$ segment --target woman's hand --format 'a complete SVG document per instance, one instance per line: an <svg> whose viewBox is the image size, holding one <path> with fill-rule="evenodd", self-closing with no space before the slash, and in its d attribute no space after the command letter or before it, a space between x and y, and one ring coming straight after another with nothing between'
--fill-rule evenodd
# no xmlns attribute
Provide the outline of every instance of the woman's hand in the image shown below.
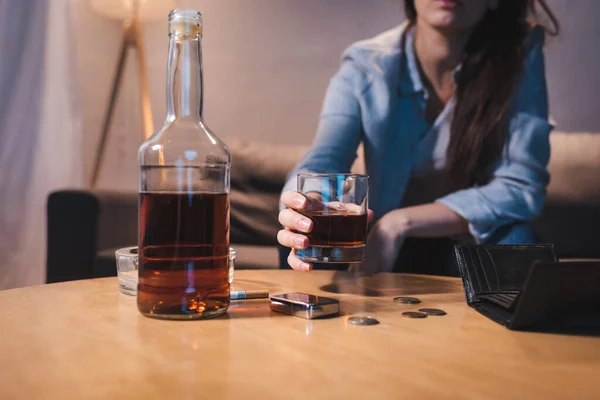
<svg viewBox="0 0 600 400"><path fill-rule="evenodd" d="M402 209L391 211L385 215L374 225L369 234L367 241L367 253L365 261L350 269L356 269L367 274L371 274L381 272L392 272L395 262L398 257L406 236L407 230L407 221Z"/></svg>
<svg viewBox="0 0 600 400"><path fill-rule="evenodd" d="M309 242L308 237L300 233L311 233L313 226L312 220L298 212L306 209L308 202L307 198L295 191L287 191L282 194L281 201L287 208L281 211L279 215L279 221L285 228L278 232L277 239L281 245L292 248L287 260L289 264L294 270L303 271L310 271L312 268L312 264L304 262L297 257L297 250L307 249Z"/></svg>

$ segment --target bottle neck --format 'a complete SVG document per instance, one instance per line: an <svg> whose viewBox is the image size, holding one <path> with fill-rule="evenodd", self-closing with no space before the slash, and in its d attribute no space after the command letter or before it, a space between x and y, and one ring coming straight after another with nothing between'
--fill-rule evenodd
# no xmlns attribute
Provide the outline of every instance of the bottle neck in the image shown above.
<svg viewBox="0 0 600 400"><path fill-rule="evenodd" d="M200 37L192 38L178 38L174 35L170 38L169 49L169 60L167 70L167 118L173 121L182 118L191 119L201 121L203 113L203 78L202 55L201 41Z"/></svg>

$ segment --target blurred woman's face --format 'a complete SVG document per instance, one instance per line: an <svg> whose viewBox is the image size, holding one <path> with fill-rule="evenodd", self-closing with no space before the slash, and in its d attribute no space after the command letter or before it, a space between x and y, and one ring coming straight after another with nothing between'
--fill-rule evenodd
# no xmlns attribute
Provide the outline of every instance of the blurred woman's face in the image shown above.
<svg viewBox="0 0 600 400"><path fill-rule="evenodd" d="M415 7L417 12L418 20L422 21L427 24L437 29L452 32L462 32L471 30L482 20L488 11L497 8L499 0L414 0Z"/></svg>

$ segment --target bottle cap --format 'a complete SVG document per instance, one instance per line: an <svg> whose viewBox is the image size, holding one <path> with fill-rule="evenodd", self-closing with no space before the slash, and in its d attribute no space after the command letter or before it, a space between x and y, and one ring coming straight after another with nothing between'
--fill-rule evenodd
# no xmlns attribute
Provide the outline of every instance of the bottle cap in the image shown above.
<svg viewBox="0 0 600 400"><path fill-rule="evenodd" d="M169 35L174 36L178 39L190 39L201 38L203 34L202 21L202 17L199 11L192 9L185 9L179 8L171 11L169 15Z"/></svg>

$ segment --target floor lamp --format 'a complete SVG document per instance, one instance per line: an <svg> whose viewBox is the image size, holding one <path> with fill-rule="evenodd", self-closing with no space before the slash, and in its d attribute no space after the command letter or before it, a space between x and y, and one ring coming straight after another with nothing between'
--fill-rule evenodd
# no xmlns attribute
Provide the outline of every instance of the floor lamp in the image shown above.
<svg viewBox="0 0 600 400"><path fill-rule="evenodd" d="M90 4L93 10L102 15L114 19L120 19L123 23L123 27L121 45L115 73L112 84L109 100L102 125L102 129L91 176L90 183L91 189L96 187L105 152L112 120L128 57L131 50L135 50L138 67L138 74L141 100L143 135L143 141L151 136L154 130L153 125L147 70L144 55L142 28L142 23L148 21L167 17L170 10L176 8L178 2L174 0L90 0Z"/></svg>

